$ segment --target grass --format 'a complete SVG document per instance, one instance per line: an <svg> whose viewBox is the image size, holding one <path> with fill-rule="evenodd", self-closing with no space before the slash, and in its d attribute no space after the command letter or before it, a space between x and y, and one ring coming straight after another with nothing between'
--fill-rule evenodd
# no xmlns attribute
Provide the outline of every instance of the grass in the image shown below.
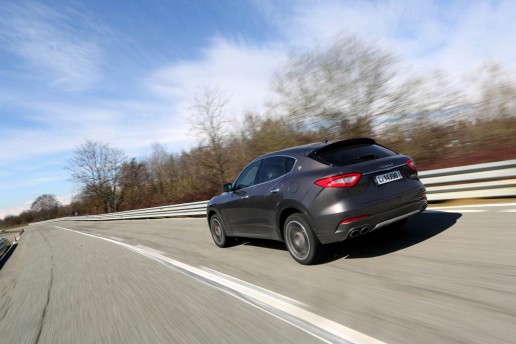
<svg viewBox="0 0 516 344"><path fill-rule="evenodd" d="M15 233L19 232L19 230L27 226L27 224L22 224L18 225L4 228L0 228L0 234L5 232L6 233L13 232L11 233L17 232Z"/></svg>

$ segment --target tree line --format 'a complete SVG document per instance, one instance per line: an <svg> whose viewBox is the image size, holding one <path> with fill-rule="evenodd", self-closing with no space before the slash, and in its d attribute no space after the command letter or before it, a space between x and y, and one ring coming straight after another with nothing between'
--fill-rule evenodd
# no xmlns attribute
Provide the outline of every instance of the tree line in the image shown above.
<svg viewBox="0 0 516 344"><path fill-rule="evenodd" d="M69 205L58 205L54 212L50 213L35 209L4 219L0 224L4 226L17 221L21 223L55 216L94 214L205 200L221 192L222 183L233 181L246 163L267 152L328 139L332 140L356 137L373 137L377 142L414 157L420 170L424 170L516 158L516 83L499 64L489 63L482 66L463 83L460 88L438 72L422 76L412 73L398 58L374 45L352 36L339 36L329 45L316 47L307 51L293 52L287 64L278 69L272 84L272 96L261 113L245 113L242 121L229 120L228 109L230 98L215 88L205 88L203 92L195 96L190 111L191 129L197 138L197 146L187 151L169 152L159 143L153 144L151 155L140 159L127 157L122 149L113 147L106 143L87 141L76 148L66 167L72 181L81 189Z"/></svg>

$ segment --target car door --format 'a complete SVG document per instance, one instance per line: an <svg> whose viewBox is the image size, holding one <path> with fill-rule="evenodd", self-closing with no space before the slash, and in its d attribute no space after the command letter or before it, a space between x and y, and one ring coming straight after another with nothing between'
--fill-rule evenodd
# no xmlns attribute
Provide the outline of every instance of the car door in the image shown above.
<svg viewBox="0 0 516 344"><path fill-rule="evenodd" d="M250 198L255 218L253 223L254 227L253 229L259 237L264 237L278 239L276 228L276 214L280 204L284 197L284 192L285 176L292 170L295 163L295 159L284 156L274 156L265 158L259 171L259 175L257 180L257 184L254 188L253 193Z"/></svg>
<svg viewBox="0 0 516 344"><path fill-rule="evenodd" d="M235 191L235 194L244 197L240 204L238 218L239 216L239 223L235 224L233 233L236 235L272 239L278 239L276 228L276 212L283 197L285 175L292 170L295 159L282 156L275 156L263 159L257 174L254 185L244 188Z"/></svg>
<svg viewBox="0 0 516 344"><path fill-rule="evenodd" d="M255 186L258 175L258 173L262 160L258 160L248 165L240 174L233 186L233 191L228 194L228 198L220 207L222 216L229 227L229 231L234 235L243 235L249 232L249 227L253 222L253 215L252 208L250 205L250 197L253 193L253 187Z"/></svg>

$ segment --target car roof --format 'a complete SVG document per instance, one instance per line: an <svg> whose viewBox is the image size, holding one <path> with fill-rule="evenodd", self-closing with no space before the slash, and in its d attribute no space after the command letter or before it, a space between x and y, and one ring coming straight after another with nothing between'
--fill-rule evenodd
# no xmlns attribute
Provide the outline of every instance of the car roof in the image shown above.
<svg viewBox="0 0 516 344"><path fill-rule="evenodd" d="M324 142L314 143L293 147L273 152L268 153L254 160L257 160L266 157L282 155L305 156L324 147L328 149L340 147L350 146L358 144L374 144L376 143L373 139L369 138L353 138L351 139L341 140Z"/></svg>

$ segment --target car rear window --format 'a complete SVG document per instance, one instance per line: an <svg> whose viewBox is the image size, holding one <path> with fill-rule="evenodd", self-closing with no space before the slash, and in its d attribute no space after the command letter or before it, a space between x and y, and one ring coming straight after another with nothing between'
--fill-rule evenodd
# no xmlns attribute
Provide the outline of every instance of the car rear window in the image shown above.
<svg viewBox="0 0 516 344"><path fill-rule="evenodd" d="M325 147L316 152L318 159L325 163L333 165L339 165L339 166L352 164L364 161L377 159L396 155L397 154L393 151L377 144L364 143L358 144L346 146L333 146Z"/></svg>

